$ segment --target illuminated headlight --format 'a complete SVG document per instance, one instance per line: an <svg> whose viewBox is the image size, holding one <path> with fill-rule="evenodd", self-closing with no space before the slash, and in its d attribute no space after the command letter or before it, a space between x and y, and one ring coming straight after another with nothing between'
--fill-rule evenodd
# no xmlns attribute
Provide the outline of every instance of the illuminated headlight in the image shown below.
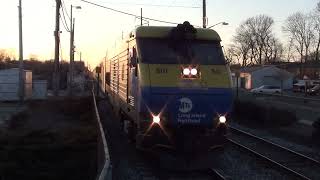
<svg viewBox="0 0 320 180"><path fill-rule="evenodd" d="M195 74L196 76L198 72L197 69L193 68L191 70L191 74L195 76Z"/></svg>
<svg viewBox="0 0 320 180"><path fill-rule="evenodd" d="M184 76L185 75L189 75L190 73L190 69L188 68L184 68L183 71Z"/></svg>
<svg viewBox="0 0 320 180"><path fill-rule="evenodd" d="M219 119L220 124L221 123L225 123L226 121L226 117L224 116L220 116Z"/></svg>
<svg viewBox="0 0 320 180"><path fill-rule="evenodd" d="M157 124L161 123L160 122L160 117L158 116L153 116L153 122Z"/></svg>

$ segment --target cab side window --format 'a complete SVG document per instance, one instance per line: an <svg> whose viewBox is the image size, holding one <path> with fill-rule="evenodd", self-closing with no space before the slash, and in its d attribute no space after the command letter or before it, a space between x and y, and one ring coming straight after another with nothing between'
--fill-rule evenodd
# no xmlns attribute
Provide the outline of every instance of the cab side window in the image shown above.
<svg viewBox="0 0 320 180"><path fill-rule="evenodd" d="M133 72L134 70L134 74L137 78L137 70L138 72L137 67L137 65L138 61L136 48L134 47L133 47L130 52L130 60L129 58L130 62L129 61L130 65L130 70L131 68Z"/></svg>
<svg viewBox="0 0 320 180"><path fill-rule="evenodd" d="M132 67L136 67L137 65L137 54L136 49L137 48L133 47L131 52L130 55L130 65L131 69Z"/></svg>

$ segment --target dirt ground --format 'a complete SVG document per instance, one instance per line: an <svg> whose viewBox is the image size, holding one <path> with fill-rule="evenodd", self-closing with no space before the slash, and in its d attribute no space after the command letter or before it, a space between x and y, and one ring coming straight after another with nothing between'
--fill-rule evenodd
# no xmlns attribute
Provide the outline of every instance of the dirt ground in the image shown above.
<svg viewBox="0 0 320 180"><path fill-rule="evenodd" d="M75 179L80 180L95 179L96 174L97 156L97 131L91 97L78 99L50 100L46 101L28 102L26 110L12 117L5 128L0 128L0 180L33 179L37 179L48 180L52 179L67 180Z"/></svg>

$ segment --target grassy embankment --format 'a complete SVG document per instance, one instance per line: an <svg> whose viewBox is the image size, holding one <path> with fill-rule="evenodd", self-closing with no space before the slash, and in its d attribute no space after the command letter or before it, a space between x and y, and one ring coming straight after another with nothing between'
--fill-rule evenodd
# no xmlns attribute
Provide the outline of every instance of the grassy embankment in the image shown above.
<svg viewBox="0 0 320 180"><path fill-rule="evenodd" d="M65 180L76 179L94 179L96 174L97 130L94 117L94 112L92 106L92 102L90 98L85 98L78 100L67 99L65 100L56 100L33 102L28 103L28 109L14 116L5 128L0 129L0 179L12 180L19 179L44 179L48 180L53 179Z"/></svg>

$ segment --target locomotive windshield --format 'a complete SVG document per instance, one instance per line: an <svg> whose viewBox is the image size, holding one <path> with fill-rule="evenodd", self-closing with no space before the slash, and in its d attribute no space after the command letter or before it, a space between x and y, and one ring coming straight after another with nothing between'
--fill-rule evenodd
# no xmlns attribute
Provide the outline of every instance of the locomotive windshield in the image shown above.
<svg viewBox="0 0 320 180"><path fill-rule="evenodd" d="M187 43L181 43L176 51L174 48L170 47L170 43L168 39L159 39L145 38L143 39L138 39L138 46L140 51L141 57L141 62L145 63L154 64L191 64L214 65L221 65L225 64L225 61L220 43L216 41L200 40L193 40Z"/></svg>

